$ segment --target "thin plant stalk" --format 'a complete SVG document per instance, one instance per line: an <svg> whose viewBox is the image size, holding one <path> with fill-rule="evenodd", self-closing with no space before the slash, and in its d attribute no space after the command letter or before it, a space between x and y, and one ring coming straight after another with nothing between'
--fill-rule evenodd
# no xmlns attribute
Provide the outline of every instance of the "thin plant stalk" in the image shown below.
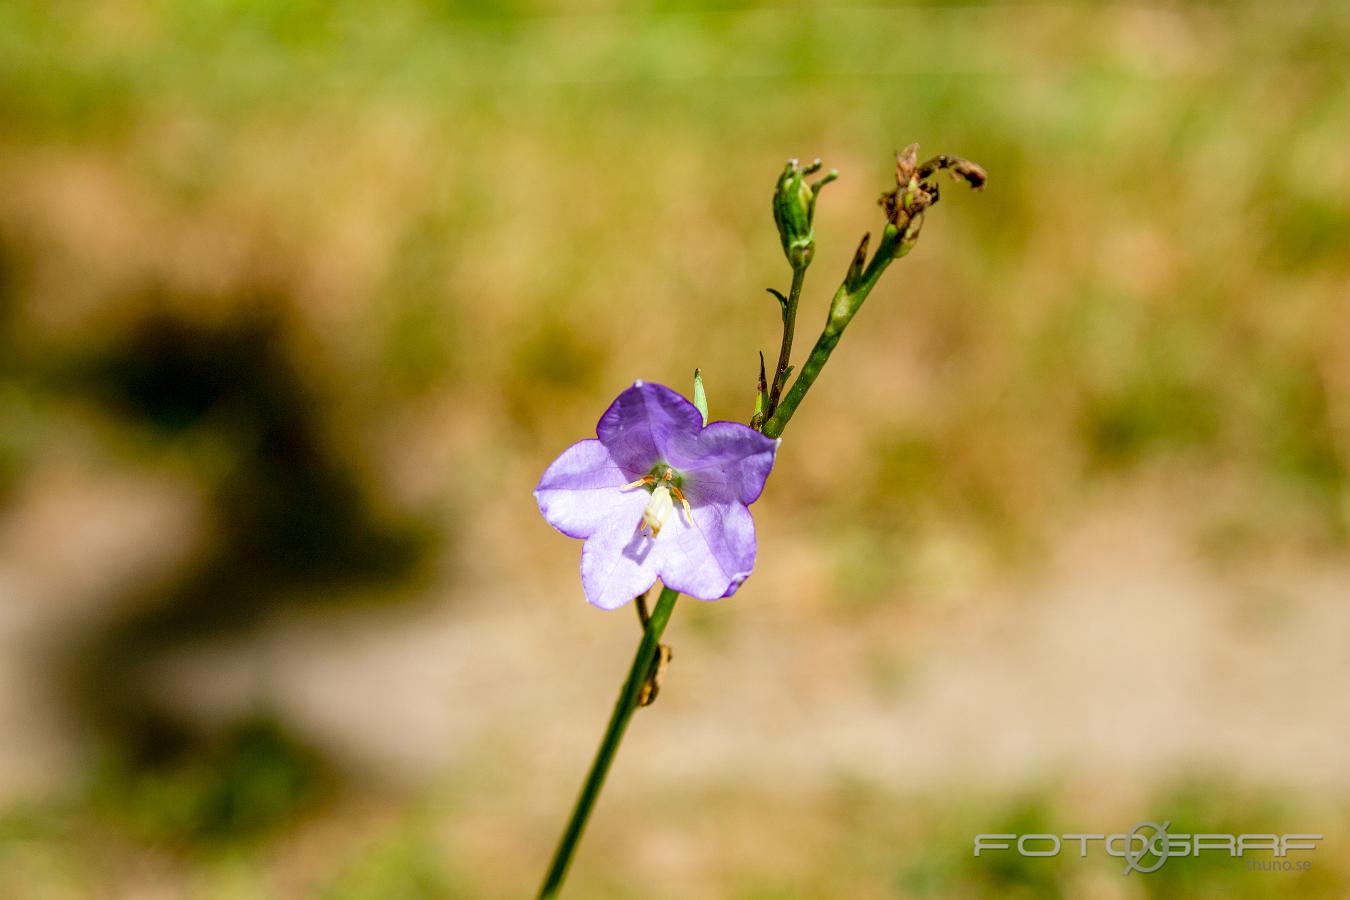
<svg viewBox="0 0 1350 900"><path fill-rule="evenodd" d="M787 299L782 311L783 325L783 333L780 350L767 406L767 414L771 416L778 405L787 381L792 346L794 338L796 316L805 278L806 266L794 267L792 281Z"/></svg>
<svg viewBox="0 0 1350 900"><path fill-rule="evenodd" d="M609 722L538 895L539 900L557 897L582 835L629 723L638 706L642 687L649 675L661 637L674 609L678 592L664 587L649 617L631 667L617 700Z"/></svg>

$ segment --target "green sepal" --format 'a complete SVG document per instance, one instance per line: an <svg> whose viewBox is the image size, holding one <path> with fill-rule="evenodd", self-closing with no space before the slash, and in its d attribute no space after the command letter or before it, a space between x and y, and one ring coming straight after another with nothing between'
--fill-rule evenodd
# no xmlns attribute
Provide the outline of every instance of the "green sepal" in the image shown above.
<svg viewBox="0 0 1350 900"><path fill-rule="evenodd" d="M706 426L709 421L709 412L706 394L701 374L701 370L696 368L694 375L693 403L701 414L703 425Z"/></svg>

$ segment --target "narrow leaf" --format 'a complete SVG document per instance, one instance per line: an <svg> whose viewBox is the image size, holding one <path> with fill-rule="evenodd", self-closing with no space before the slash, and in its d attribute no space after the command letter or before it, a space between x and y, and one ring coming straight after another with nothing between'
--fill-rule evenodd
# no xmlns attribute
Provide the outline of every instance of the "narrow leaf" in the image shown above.
<svg viewBox="0 0 1350 900"><path fill-rule="evenodd" d="M706 395L700 369L696 368L694 375L694 384L693 403L702 415L703 424L706 426L709 421L709 413Z"/></svg>
<svg viewBox="0 0 1350 900"><path fill-rule="evenodd" d="M750 425L757 430L761 427L764 420L768 397L768 386L763 352L759 351L759 370L754 411Z"/></svg>

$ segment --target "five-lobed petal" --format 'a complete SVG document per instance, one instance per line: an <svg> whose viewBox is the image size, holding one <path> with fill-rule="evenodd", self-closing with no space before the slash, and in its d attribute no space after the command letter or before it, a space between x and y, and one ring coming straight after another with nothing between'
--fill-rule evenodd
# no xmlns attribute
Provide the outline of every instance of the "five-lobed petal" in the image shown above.
<svg viewBox="0 0 1350 900"><path fill-rule="evenodd" d="M548 467L534 493L541 512L551 525L569 537L584 539L581 570L587 601L606 610L622 606L660 579L666 586L699 599L712 600L732 595L752 571L756 553L754 525L747 506L758 498L771 469L779 442L735 422L702 423L702 416L690 401L665 386L638 381L619 395L597 424L597 438L574 443ZM668 467L672 469L690 509L678 508L655 537L639 529L649 490L625 485Z"/></svg>

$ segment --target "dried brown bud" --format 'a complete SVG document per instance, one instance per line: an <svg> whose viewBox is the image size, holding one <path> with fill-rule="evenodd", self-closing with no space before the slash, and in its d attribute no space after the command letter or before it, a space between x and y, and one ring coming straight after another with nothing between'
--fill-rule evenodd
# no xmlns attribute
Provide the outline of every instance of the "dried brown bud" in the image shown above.
<svg viewBox="0 0 1350 900"><path fill-rule="evenodd" d="M963 158L945 155L939 155L917 167L916 176L922 183L942 169L949 169L953 177L963 179L972 189L979 190L983 188L987 180L987 173L981 166Z"/></svg>
<svg viewBox="0 0 1350 900"><path fill-rule="evenodd" d="M902 187L908 184L916 173L917 165L917 154L919 145L913 142L903 151L897 155L896 166L896 178L897 186Z"/></svg>
<svg viewBox="0 0 1350 900"><path fill-rule="evenodd" d="M987 181L987 172L979 165L968 160L958 159L951 165L952 176L964 179L973 190L982 190Z"/></svg>

